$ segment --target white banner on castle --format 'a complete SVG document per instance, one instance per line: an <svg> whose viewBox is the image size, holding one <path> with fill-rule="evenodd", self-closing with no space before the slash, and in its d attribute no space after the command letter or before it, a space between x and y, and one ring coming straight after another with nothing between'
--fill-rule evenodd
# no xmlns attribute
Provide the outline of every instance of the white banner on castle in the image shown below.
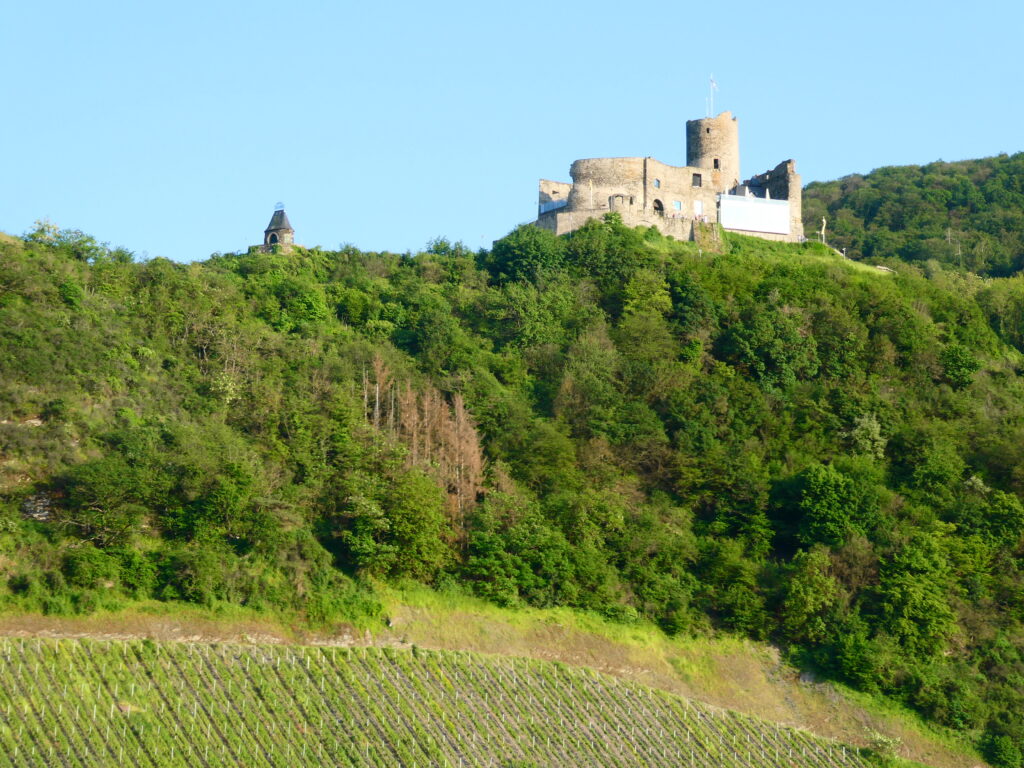
<svg viewBox="0 0 1024 768"><path fill-rule="evenodd" d="M726 229L790 235L790 203L786 200L774 200L736 195L720 195L720 223Z"/></svg>

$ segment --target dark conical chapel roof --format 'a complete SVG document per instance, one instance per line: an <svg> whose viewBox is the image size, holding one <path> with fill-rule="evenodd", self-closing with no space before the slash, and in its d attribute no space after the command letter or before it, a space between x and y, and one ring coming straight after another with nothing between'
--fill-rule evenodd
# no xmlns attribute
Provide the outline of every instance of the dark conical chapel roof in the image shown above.
<svg viewBox="0 0 1024 768"><path fill-rule="evenodd" d="M292 227L284 210L283 209L279 209L274 212L266 231L267 232L278 230L292 230Z"/></svg>

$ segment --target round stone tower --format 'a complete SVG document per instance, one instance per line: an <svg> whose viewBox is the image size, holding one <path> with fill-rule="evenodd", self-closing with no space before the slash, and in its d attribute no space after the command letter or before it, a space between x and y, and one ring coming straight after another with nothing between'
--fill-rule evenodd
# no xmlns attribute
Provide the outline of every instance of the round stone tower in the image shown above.
<svg viewBox="0 0 1024 768"><path fill-rule="evenodd" d="M265 232L264 243L264 248L271 248L278 245L283 246L291 246L294 242L294 231L291 226L282 204L278 204L274 212L271 220Z"/></svg>
<svg viewBox="0 0 1024 768"><path fill-rule="evenodd" d="M741 182L738 131L738 123L728 110L715 117L687 121L686 126L687 150L687 166L710 170L710 185L718 193L727 192Z"/></svg>

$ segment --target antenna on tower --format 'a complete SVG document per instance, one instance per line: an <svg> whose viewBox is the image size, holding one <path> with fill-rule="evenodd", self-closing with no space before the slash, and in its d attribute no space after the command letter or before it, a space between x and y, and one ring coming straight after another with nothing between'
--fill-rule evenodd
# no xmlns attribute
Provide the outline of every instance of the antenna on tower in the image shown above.
<svg viewBox="0 0 1024 768"><path fill-rule="evenodd" d="M283 211L285 207L284 203L282 202L277 202L274 209L276 211Z"/></svg>

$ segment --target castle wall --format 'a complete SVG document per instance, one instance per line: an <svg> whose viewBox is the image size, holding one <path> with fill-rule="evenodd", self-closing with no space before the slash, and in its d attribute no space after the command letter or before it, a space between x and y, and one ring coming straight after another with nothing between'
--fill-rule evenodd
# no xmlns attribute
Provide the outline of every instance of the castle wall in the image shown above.
<svg viewBox="0 0 1024 768"><path fill-rule="evenodd" d="M566 210L581 213L585 211L603 212L614 211L621 213L631 212L638 216L678 219L705 216L710 220L715 220L716 191L708 182L708 170L699 168L669 166L651 158L599 158L574 161L570 171L573 181Z"/></svg>
<svg viewBox="0 0 1024 768"><path fill-rule="evenodd" d="M665 218L691 218L703 216L713 222L717 220L716 207L717 190L711 182L706 168L685 166L681 167L667 165L649 157L646 161L647 175L647 191L650 203L647 209L653 213L655 200L659 200L663 203Z"/></svg>
<svg viewBox="0 0 1024 768"><path fill-rule="evenodd" d="M636 211L621 210L616 212L622 217L623 224L630 227L643 226L655 226L663 233L685 241L691 240L693 232L693 219L677 219L661 217ZM538 227L552 231L556 235L568 234L578 229L591 219L600 219L609 211L597 209L593 210L574 211L562 209L544 214L535 222Z"/></svg>
<svg viewBox="0 0 1024 768"><path fill-rule="evenodd" d="M580 227L589 219L598 218L611 211L618 213L628 226L655 226L664 233L683 239L692 238L694 219L714 223L719 221L719 196L733 190L740 182L738 121L727 111L716 117L687 121L687 166L670 166L650 157L598 158L576 160L570 168L572 183L540 180L537 225L562 235ZM802 202L800 178L791 159L765 173L751 178L748 194L781 202L736 217L736 223L743 226L767 226L766 230L754 231L729 228L773 239L803 240L801 206Z"/></svg>
<svg viewBox="0 0 1024 768"><path fill-rule="evenodd" d="M569 209L579 211L586 210L609 209L609 200L617 196L622 196L623 200L619 207L628 206L644 208L644 158L600 158L576 160L571 167L569 172L573 182L569 200Z"/></svg>
<svg viewBox="0 0 1024 768"><path fill-rule="evenodd" d="M542 179L539 182L539 216L546 212L568 204L568 199L573 184Z"/></svg>

